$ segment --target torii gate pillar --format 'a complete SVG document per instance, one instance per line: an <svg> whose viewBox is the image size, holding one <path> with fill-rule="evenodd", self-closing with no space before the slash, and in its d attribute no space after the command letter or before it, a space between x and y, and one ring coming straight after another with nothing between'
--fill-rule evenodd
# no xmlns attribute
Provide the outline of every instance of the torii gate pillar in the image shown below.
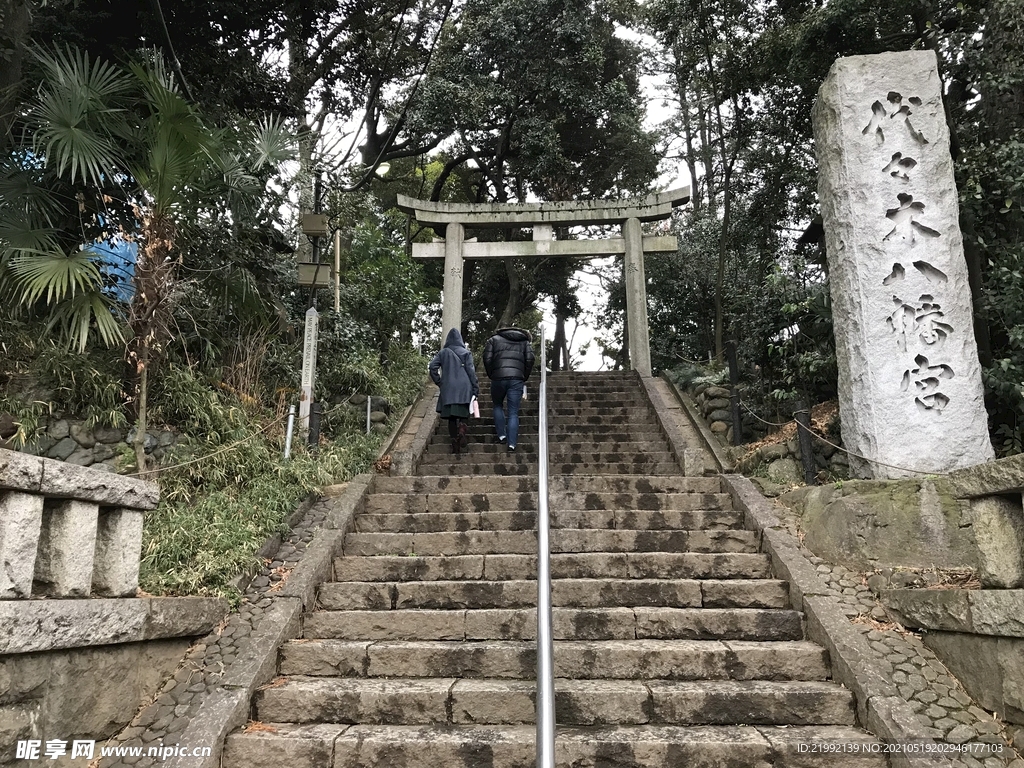
<svg viewBox="0 0 1024 768"><path fill-rule="evenodd" d="M451 328L461 329L461 323L463 296L463 282L464 260L463 256L464 234L464 225L455 221L447 225L444 246L444 267L442 323L442 340Z"/></svg>
<svg viewBox="0 0 1024 768"><path fill-rule="evenodd" d="M643 376L651 376L652 370L649 340L643 240L641 225L638 218L632 217L624 222L622 230L625 243L624 268L625 293L629 348L631 367Z"/></svg>

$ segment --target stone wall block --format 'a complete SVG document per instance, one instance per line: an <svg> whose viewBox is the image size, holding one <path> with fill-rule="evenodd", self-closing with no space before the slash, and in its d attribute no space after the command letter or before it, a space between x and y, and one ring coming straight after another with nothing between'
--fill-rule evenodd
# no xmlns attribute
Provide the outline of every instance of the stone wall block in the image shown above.
<svg viewBox="0 0 1024 768"><path fill-rule="evenodd" d="M14 491L0 491L0 599L29 598L31 594L43 513L43 497Z"/></svg>
<svg viewBox="0 0 1024 768"><path fill-rule="evenodd" d="M48 500L44 505L43 519L34 578L36 592L53 597L88 597L91 590L99 510L97 503L72 500Z"/></svg>
<svg viewBox="0 0 1024 768"><path fill-rule="evenodd" d="M880 478L949 471L992 460L994 453L989 439L955 185L939 76L933 51L908 51L838 59L821 87L813 115L820 199L827 246L839 373L839 398L844 444L853 453L903 469L857 460L852 465L856 476Z"/></svg>
<svg viewBox="0 0 1024 768"><path fill-rule="evenodd" d="M1010 589L1024 587L1024 514L1019 498L1008 498L999 496L972 499L971 504L974 536L978 549L980 560L978 574L979 579L985 587Z"/></svg>
<svg viewBox="0 0 1024 768"><path fill-rule="evenodd" d="M101 508L98 522L93 577L93 590L100 595L113 597L122 596L133 596L137 590L142 539L143 515L139 510L119 508Z"/></svg>

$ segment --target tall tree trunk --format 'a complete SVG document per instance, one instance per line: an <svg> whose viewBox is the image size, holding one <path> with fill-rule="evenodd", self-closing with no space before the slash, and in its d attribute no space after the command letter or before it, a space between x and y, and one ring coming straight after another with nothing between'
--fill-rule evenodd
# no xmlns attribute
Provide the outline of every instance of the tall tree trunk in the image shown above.
<svg viewBox="0 0 1024 768"><path fill-rule="evenodd" d="M522 303L521 280L512 257L505 257L504 261L509 289L509 294L503 311L499 319L499 327L510 327L521 310Z"/></svg>
<svg viewBox="0 0 1024 768"><path fill-rule="evenodd" d="M551 370L555 371L568 370L567 360L564 368L562 364L562 353L565 346L565 318L556 312L556 326L554 336L552 340L552 351Z"/></svg>
<svg viewBox="0 0 1024 768"><path fill-rule="evenodd" d="M686 155L685 159L693 188L691 190L691 200L695 214L700 214L702 199L697 181L696 163L697 159L693 143L693 132L691 121L689 98L686 82L681 79L681 75L677 73L678 94L680 102L680 113L682 120L686 149Z"/></svg>
<svg viewBox="0 0 1024 768"><path fill-rule="evenodd" d="M143 224L143 241L138 253L133 280L134 294L129 311L129 324L133 333L127 349L127 367L133 375L129 391L133 393L136 416L136 431L134 443L138 471L146 469L145 441L148 424L148 389L149 371L157 356L164 348L168 339L172 297L177 261L173 254L176 229L173 221L163 214L149 214Z"/></svg>
<svg viewBox="0 0 1024 768"><path fill-rule="evenodd" d="M133 444L136 460L137 471L144 472L147 468L147 455L145 450L146 438L148 434L148 378L150 357L148 344L143 343L139 351L138 370L137 418L135 436Z"/></svg>
<svg viewBox="0 0 1024 768"><path fill-rule="evenodd" d="M29 37L31 22L31 10L29 0L0 0L0 52L0 102L0 152L5 151L9 141L10 131L17 113L17 98L21 80L25 48Z"/></svg>

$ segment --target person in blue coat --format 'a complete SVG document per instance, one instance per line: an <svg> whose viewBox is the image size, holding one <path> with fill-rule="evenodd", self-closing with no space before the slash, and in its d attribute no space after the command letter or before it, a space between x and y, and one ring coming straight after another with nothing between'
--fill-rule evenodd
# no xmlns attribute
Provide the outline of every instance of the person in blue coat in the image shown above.
<svg viewBox="0 0 1024 768"><path fill-rule="evenodd" d="M428 368L431 379L440 389L437 410L443 418L448 419L450 436L452 441L452 453L459 454L468 442L466 420L470 415L470 405L473 397L479 396L479 386L472 355L465 345L459 330L453 327L448 333L443 347L431 360Z"/></svg>

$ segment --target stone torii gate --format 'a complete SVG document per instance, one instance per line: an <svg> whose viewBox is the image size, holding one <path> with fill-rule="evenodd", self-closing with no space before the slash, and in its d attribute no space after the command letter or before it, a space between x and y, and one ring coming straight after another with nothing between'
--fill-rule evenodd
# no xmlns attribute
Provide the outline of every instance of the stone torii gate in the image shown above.
<svg viewBox="0 0 1024 768"><path fill-rule="evenodd" d="M464 259L480 259L550 257L590 258L624 255L628 339L631 367L647 377L651 375L644 259L644 252L674 252L677 248L676 236L642 236L641 223L669 218L674 208L690 200L689 188L683 188L638 199L516 204L489 203L479 204L434 202L398 195L397 208L414 216L421 225L446 227L444 242L413 243L413 258L445 258L444 274L442 326L444 330L461 327ZM554 240L554 227L590 226L594 225L621 225L622 237L599 240ZM489 242L465 241L466 226L474 228L532 228L533 241Z"/></svg>

